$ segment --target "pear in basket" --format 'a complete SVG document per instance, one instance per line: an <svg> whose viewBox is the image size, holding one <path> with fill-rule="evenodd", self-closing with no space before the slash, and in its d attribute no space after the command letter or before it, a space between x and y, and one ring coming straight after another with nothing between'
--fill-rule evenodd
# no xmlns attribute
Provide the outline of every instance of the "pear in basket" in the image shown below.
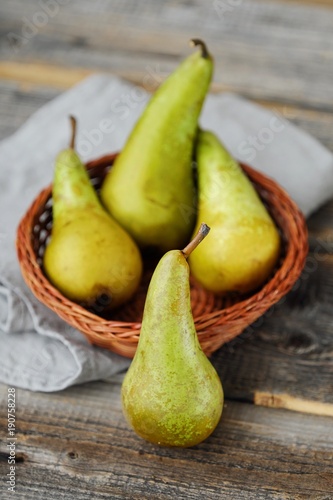
<svg viewBox="0 0 333 500"><path fill-rule="evenodd" d="M199 193L198 208L198 219L206 221L213 230L209 242L204 241L189 259L191 271L195 278L208 290L221 294L234 291L243 293L251 291L260 286L268 278L277 262L280 252L280 235L271 217L252 184L240 166L229 153L213 133L206 131L199 131L196 147L196 155L198 174L198 189Z"/></svg>
<svg viewBox="0 0 333 500"><path fill-rule="evenodd" d="M192 159L199 115L212 78L213 62L204 43L196 39L191 42L200 47L200 51L189 56L169 77L154 94L135 126L127 142L104 181L101 192L102 202L110 213L133 237L141 247L153 247L165 252L171 249L183 247L189 240L195 225L196 209L196 197L192 172Z"/></svg>
<svg viewBox="0 0 333 500"><path fill-rule="evenodd" d="M93 308L95 304L104 305L106 309L117 307L129 299L137 289L142 273L142 260L137 246L130 236L107 213L100 203L96 193L91 184L86 170L74 149L74 143L76 120L71 116L72 130L71 146L59 154L56 160L52 193L53 203L53 224L50 243L47 245L43 261L45 271L52 284L71 300Z"/></svg>

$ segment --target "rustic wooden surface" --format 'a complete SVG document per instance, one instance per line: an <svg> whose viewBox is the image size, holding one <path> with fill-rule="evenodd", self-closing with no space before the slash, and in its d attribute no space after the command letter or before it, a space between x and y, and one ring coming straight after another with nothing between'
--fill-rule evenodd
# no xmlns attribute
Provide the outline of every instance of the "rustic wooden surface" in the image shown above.
<svg viewBox="0 0 333 500"><path fill-rule="evenodd" d="M333 484L332 465L333 432L329 432L330 418L318 417L282 410L274 410L243 403L228 401L225 406L222 420L213 435L203 443L191 449L172 449L156 447L140 439L129 430L122 416L119 397L121 377L117 377L112 384L92 383L47 396L18 390L17 438L20 461L17 465L17 490L14 496L25 500L50 499L100 499L104 498L119 499L125 498L138 499L227 499L261 500L266 499L329 499ZM1 471L6 472L6 453L0 455Z"/></svg>
<svg viewBox="0 0 333 500"><path fill-rule="evenodd" d="M328 203L309 219L311 249L305 270L295 290L241 336L215 353L212 358L224 385L226 401L223 417L215 433L205 442L190 450L160 449L143 442L127 428L120 410L120 375L109 383L92 383L54 394L38 394L17 390L17 497L24 499L120 498L249 499L333 499L333 201ZM278 112L316 137L333 152L333 0L295 0L240 1L164 0L159 2L127 0L67 0L47 22L28 38L20 37L27 19L31 21L41 9L39 1L2 0L0 4L0 139L9 136L39 107L94 71L113 72L138 84L144 84L146 72L154 72L156 86L186 53L186 40L195 35L205 39L217 59L213 91L232 90ZM0 443L1 499L11 498L5 487L7 468L6 442ZM0 386L0 429L2 435L7 419L5 408L6 386Z"/></svg>

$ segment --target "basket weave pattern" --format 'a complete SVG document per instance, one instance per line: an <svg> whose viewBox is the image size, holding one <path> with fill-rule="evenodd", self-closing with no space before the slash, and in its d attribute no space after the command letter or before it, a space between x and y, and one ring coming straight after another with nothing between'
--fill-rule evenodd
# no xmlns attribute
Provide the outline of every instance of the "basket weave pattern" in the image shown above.
<svg viewBox="0 0 333 500"><path fill-rule="evenodd" d="M191 279L191 300L195 324L201 345L206 354L210 354L239 334L286 294L297 280L304 266L308 249L306 224L303 216L296 205L282 188L269 178L247 166L242 165L274 219L282 235L282 250L280 260L274 273L264 286L254 293L247 296L234 295L223 298L212 295ZM68 323L83 333L91 343L108 349L130 358L134 356L138 341L145 298L153 266L146 262L142 283L132 301L113 313L110 318L104 318L67 299L49 282L42 270L42 259L52 226L52 210L51 185L38 195L20 222L17 233L17 251L22 273L27 284L36 297ZM87 167L93 184L98 190L116 155L109 155L89 163Z"/></svg>

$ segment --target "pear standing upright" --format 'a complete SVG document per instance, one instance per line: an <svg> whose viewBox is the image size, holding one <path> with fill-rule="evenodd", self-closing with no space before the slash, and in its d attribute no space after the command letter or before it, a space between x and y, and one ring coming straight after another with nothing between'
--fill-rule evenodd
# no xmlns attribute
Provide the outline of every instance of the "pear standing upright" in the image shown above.
<svg viewBox="0 0 333 500"><path fill-rule="evenodd" d="M163 256L155 270L148 289L138 347L135 356L123 382L122 389L122 401L124 413L129 423L140 436L147 440L159 445L183 447L194 446L208 437L218 424L222 412L223 402L223 392L220 380L214 368L202 350L196 332L190 302L189 269L187 258L208 232L209 228L204 223L197 235L183 251L177 250L170 251Z"/></svg>
<svg viewBox="0 0 333 500"><path fill-rule="evenodd" d="M160 87L155 93L132 131L128 140L105 180L101 192L102 201L109 212L133 237L141 247L154 247L164 252L174 248L180 248L188 242L194 228L196 212L196 197L192 173L192 157L199 116L212 76L213 68L212 59L204 43L195 39L192 44L199 45L201 50L188 57Z"/></svg>
<svg viewBox="0 0 333 500"><path fill-rule="evenodd" d="M280 250L280 238L277 228L249 179L239 165L228 152L213 133L205 131L199 131L196 149L199 197L198 204L198 217L205 220L212 227L212 233L209 242L204 241L193 255L189 259L191 271L195 278L207 289L219 294L233 291L242 292L248 292L260 286L269 276L277 262Z"/></svg>
<svg viewBox="0 0 333 500"><path fill-rule="evenodd" d="M43 262L45 272L53 284L67 297L88 307L115 308L130 298L138 287L142 271L142 260L137 246L130 236L114 221L101 205L91 184L85 168L74 149L74 142L76 123L72 117L72 136L71 147L61 152L56 161L52 193L53 203L53 223L51 240L46 249Z"/></svg>

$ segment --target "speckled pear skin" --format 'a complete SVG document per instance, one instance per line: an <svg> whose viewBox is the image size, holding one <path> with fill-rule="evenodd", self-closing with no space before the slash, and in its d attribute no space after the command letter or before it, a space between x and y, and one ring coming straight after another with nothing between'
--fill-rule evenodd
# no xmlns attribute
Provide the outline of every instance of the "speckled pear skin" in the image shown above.
<svg viewBox="0 0 333 500"><path fill-rule="evenodd" d="M86 169L73 149L69 148L57 155L52 193L53 201L53 224L50 243L47 245L43 260L44 269L49 279L66 297L88 307L95 307L109 309L115 308L129 299L137 289L142 274L142 260L137 246L130 236L104 210L90 182Z"/></svg>
<svg viewBox="0 0 333 500"><path fill-rule="evenodd" d="M194 324L190 303L189 268L186 260L181 251L175 250L169 252L162 257L154 273L148 290L139 342L135 356L123 382L122 389L122 402L124 414L127 420L139 436L158 445L178 447L188 447L196 445L208 437L215 429L221 416L223 404L223 392L220 380L214 368L200 347Z"/></svg>
<svg viewBox="0 0 333 500"><path fill-rule="evenodd" d="M195 224L196 210L196 195L192 172L192 160L195 138L197 131L199 115L212 78L213 68L212 58L208 53L200 51L194 53L186 59L180 65L159 88L152 97L132 131L123 149L115 161L102 186L101 197L103 204L110 213L132 236L141 247L155 247L163 253L174 248L182 248L190 238Z"/></svg>
<svg viewBox="0 0 333 500"><path fill-rule="evenodd" d="M205 131L199 131L196 152L199 196L198 203L198 220L204 220L211 228L209 241L205 240L189 258L189 262L192 274L206 289L219 294L235 291L244 293L252 291L264 283L271 273L278 260L280 252L280 235L272 219L247 176L213 133Z"/></svg>

